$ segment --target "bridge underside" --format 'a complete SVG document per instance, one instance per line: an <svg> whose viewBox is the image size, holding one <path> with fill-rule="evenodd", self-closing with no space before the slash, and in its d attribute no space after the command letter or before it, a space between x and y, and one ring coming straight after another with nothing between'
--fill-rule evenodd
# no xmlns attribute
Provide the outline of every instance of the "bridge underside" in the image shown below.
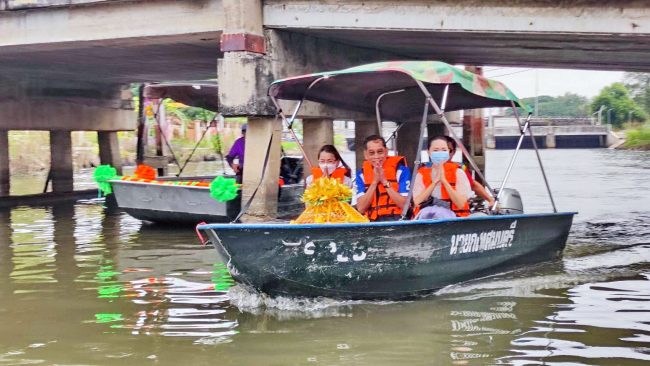
<svg viewBox="0 0 650 366"><path fill-rule="evenodd" d="M640 35L584 34L547 34L451 31L343 29L323 29L291 28L290 31L354 46L375 49L379 49L399 55L406 59L440 60L454 64L466 64L500 66L581 69L646 72L650 71L650 36Z"/></svg>

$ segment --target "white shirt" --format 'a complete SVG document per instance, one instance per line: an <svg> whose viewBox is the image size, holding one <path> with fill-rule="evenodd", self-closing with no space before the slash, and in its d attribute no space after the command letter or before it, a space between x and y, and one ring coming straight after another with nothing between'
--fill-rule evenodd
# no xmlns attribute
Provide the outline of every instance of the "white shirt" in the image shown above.
<svg viewBox="0 0 650 366"><path fill-rule="evenodd" d="M462 169L458 168L456 171L456 184L455 188L456 192L462 195L468 199L472 196L473 192L466 174ZM416 176L415 181L413 187L413 197L417 196L423 192L426 188L424 184L422 175L418 172ZM441 183L437 184L432 193L431 196L435 198L441 199ZM438 172L434 167L433 170L436 174L432 181L436 180Z"/></svg>

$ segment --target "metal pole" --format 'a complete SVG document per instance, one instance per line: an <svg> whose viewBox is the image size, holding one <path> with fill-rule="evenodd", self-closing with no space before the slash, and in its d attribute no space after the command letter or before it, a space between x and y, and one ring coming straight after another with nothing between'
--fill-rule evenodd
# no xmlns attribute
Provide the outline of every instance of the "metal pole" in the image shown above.
<svg viewBox="0 0 650 366"><path fill-rule="evenodd" d="M279 105L275 97L272 96L270 97L276 108L282 120L286 125L300 149L304 159L306 160L309 166L310 170L313 166L305 151L303 146L295 134L295 133L291 127L291 125L302 103L302 99L298 104L293 114L291 124L290 124Z"/></svg>
<svg viewBox="0 0 650 366"><path fill-rule="evenodd" d="M425 100L424 108L420 126L420 132L418 142L418 146L414 163L414 168L412 174L411 180L411 184L414 184L421 162L421 153L423 145L422 141L424 136L424 131L426 130L426 126L428 114L429 100L432 96L427 96ZM409 188L409 190L406 202L404 204L402 211L401 220L405 220L413 195L413 190Z"/></svg>
<svg viewBox="0 0 650 366"><path fill-rule="evenodd" d="M380 101L385 95L399 93L405 91L405 89L398 89L400 90L396 90L387 92L381 94L377 97L376 104L375 108L379 135L382 136L382 124L379 107L380 103Z"/></svg>
<svg viewBox="0 0 650 366"><path fill-rule="evenodd" d="M426 88L421 81L415 80L418 85L424 94L428 97L427 99L436 112L440 117L442 122L444 123L452 137L456 140L458 146L476 173L479 177L485 184L487 186L488 190L492 191L491 187L487 181L476 163L472 157L464 146L462 142L458 137L453 130L451 125L444 115L444 113L435 102Z"/></svg>
<svg viewBox="0 0 650 366"><path fill-rule="evenodd" d="M495 211L498 202L502 194L504 188L509 177L516 158L520 149L522 143L525 136L525 130L528 128L532 114L529 114L527 118L522 129L520 124L521 132L515 150L507 168L506 173L503 179L496 197L495 198L495 202L491 210Z"/></svg>
<svg viewBox="0 0 650 366"><path fill-rule="evenodd" d="M144 149L145 124L144 97L143 92L144 88L144 84L140 84L138 88L138 102L137 133L136 161L137 164L142 164L144 160Z"/></svg>

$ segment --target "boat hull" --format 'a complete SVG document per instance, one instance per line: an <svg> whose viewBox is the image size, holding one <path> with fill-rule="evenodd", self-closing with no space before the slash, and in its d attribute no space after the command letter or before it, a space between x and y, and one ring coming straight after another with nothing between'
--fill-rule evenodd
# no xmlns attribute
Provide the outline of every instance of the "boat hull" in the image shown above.
<svg viewBox="0 0 650 366"><path fill-rule="evenodd" d="M160 223L170 223L186 225L195 225L199 222L230 222L239 214L241 207L241 196L239 195L233 200L225 202L219 202L210 197L209 187L167 185L143 182L113 180L111 184L118 207L137 219ZM281 188L278 204L278 211L281 218L290 218L298 216L304 208L304 204L299 200L303 190L302 185L287 185ZM192 178L183 178L183 180L192 180Z"/></svg>
<svg viewBox="0 0 650 366"><path fill-rule="evenodd" d="M431 292L450 284L498 272L517 264L546 261L558 257L565 246L574 213L514 215L475 217L461 219L408 221L390 223L298 225L231 225L211 224L199 226L208 236L229 267L235 280L271 295L305 296L310 297L321 296L354 299L403 299Z"/></svg>

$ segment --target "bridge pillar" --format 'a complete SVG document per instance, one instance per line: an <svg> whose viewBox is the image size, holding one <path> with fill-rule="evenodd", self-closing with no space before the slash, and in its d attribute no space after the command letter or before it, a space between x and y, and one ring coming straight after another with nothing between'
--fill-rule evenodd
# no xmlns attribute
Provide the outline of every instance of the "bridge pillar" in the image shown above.
<svg viewBox="0 0 650 366"><path fill-rule="evenodd" d="M100 161L101 164L107 164L113 166L117 171L117 175L122 175L122 163L120 155L119 147L119 143L118 139L117 132L98 132L98 138Z"/></svg>
<svg viewBox="0 0 650 366"><path fill-rule="evenodd" d="M278 176L280 169L281 138L282 126L280 119L271 117L265 118L249 117L245 152L242 191L242 205L247 202L258 185L262 181L259 189L254 198L248 211L244 218L247 222L258 219L266 220L277 216L278 198ZM266 171L262 178L266 154L271 136L273 136L266 165Z"/></svg>
<svg viewBox="0 0 650 366"><path fill-rule="evenodd" d="M8 136L8 130L0 130L0 197L5 196L9 196L10 192L10 168Z"/></svg>
<svg viewBox="0 0 650 366"><path fill-rule="evenodd" d="M305 152L312 163L314 167L318 166L318 152L322 146L328 144L333 145L333 120L330 118L321 118L317 119L313 118L303 119L303 130L304 146ZM304 175L307 176L312 173L307 170L308 166L305 165Z"/></svg>
<svg viewBox="0 0 650 366"><path fill-rule="evenodd" d="M53 192L73 192L73 172L71 131L50 131L50 137L51 167L50 173Z"/></svg>
<svg viewBox="0 0 650 366"><path fill-rule="evenodd" d="M551 128L546 136L546 138L545 142L546 148L556 148L556 137Z"/></svg>
<svg viewBox="0 0 650 366"><path fill-rule="evenodd" d="M367 121L363 121L355 120L355 166L357 170L362 168L363 163L364 159L364 143L365 138L371 135L379 135L380 131L379 132L378 126L376 120Z"/></svg>
<svg viewBox="0 0 650 366"><path fill-rule="evenodd" d="M420 124L411 122L401 127L396 136L396 146L398 154L405 157L410 168L413 168L416 157L419 158L417 154L418 140L420 133Z"/></svg>

